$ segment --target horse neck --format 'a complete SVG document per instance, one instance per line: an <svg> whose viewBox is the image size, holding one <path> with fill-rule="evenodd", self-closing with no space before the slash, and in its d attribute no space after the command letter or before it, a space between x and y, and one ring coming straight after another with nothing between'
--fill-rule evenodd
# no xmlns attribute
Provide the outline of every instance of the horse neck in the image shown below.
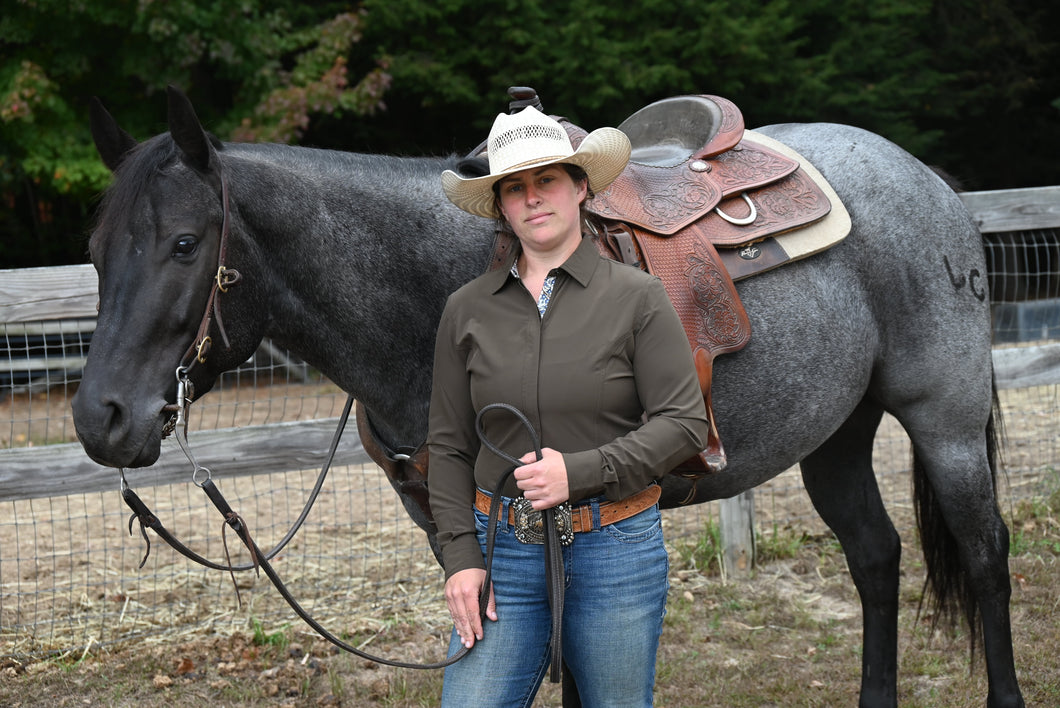
<svg viewBox="0 0 1060 708"><path fill-rule="evenodd" d="M405 444L425 438L434 342L438 322L447 295L482 271L488 256L491 224L454 208L442 194L439 176L448 163L440 159L400 158L259 145L260 154L244 148L228 167L248 251L255 252L256 276L262 280L264 306L268 308L265 334L305 359L371 410L378 431L388 442Z"/></svg>

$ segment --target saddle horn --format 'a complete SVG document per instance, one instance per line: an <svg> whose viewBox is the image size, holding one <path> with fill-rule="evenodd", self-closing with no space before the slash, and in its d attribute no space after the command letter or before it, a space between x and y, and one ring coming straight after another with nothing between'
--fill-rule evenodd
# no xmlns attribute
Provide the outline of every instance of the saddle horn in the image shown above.
<svg viewBox="0 0 1060 708"><path fill-rule="evenodd" d="M509 102L509 113L512 115L516 114L528 106L532 106L536 109L544 113L544 109L535 89L528 87L513 86L508 89L508 93L512 100Z"/></svg>

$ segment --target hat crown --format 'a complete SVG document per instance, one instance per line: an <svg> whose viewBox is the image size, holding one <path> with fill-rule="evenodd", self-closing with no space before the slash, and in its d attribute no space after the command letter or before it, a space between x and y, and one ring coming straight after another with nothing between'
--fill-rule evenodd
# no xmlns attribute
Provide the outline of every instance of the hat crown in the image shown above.
<svg viewBox="0 0 1060 708"><path fill-rule="evenodd" d="M487 150L491 174L495 175L540 162L570 157L574 152L569 136L558 122L530 106L513 115L498 114L487 143Z"/></svg>

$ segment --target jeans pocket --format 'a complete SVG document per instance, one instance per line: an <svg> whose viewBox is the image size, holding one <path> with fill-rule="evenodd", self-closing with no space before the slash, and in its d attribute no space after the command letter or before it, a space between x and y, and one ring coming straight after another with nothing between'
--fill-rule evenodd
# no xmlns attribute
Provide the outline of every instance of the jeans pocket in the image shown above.
<svg viewBox="0 0 1060 708"><path fill-rule="evenodd" d="M661 517L658 507L654 506L633 516L605 526L601 530L619 542L632 544L650 541L660 536L662 532Z"/></svg>
<svg viewBox="0 0 1060 708"><path fill-rule="evenodd" d="M489 516L475 508L474 514L476 529L476 535L484 550L487 540L487 534L489 527ZM506 519L502 518L498 520L496 528L497 536L500 537L509 533L509 526Z"/></svg>

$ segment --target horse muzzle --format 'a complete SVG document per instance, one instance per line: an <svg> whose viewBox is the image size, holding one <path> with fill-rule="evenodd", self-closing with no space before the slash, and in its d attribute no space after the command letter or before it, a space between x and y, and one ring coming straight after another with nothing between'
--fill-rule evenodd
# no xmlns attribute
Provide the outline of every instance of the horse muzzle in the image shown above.
<svg viewBox="0 0 1060 708"><path fill-rule="evenodd" d="M82 387L72 401L73 419L78 438L89 457L94 461L105 466L134 468L148 466L156 462L160 454L163 425L169 414L163 411L167 401L159 399L148 405L136 409L117 397L94 395Z"/></svg>

